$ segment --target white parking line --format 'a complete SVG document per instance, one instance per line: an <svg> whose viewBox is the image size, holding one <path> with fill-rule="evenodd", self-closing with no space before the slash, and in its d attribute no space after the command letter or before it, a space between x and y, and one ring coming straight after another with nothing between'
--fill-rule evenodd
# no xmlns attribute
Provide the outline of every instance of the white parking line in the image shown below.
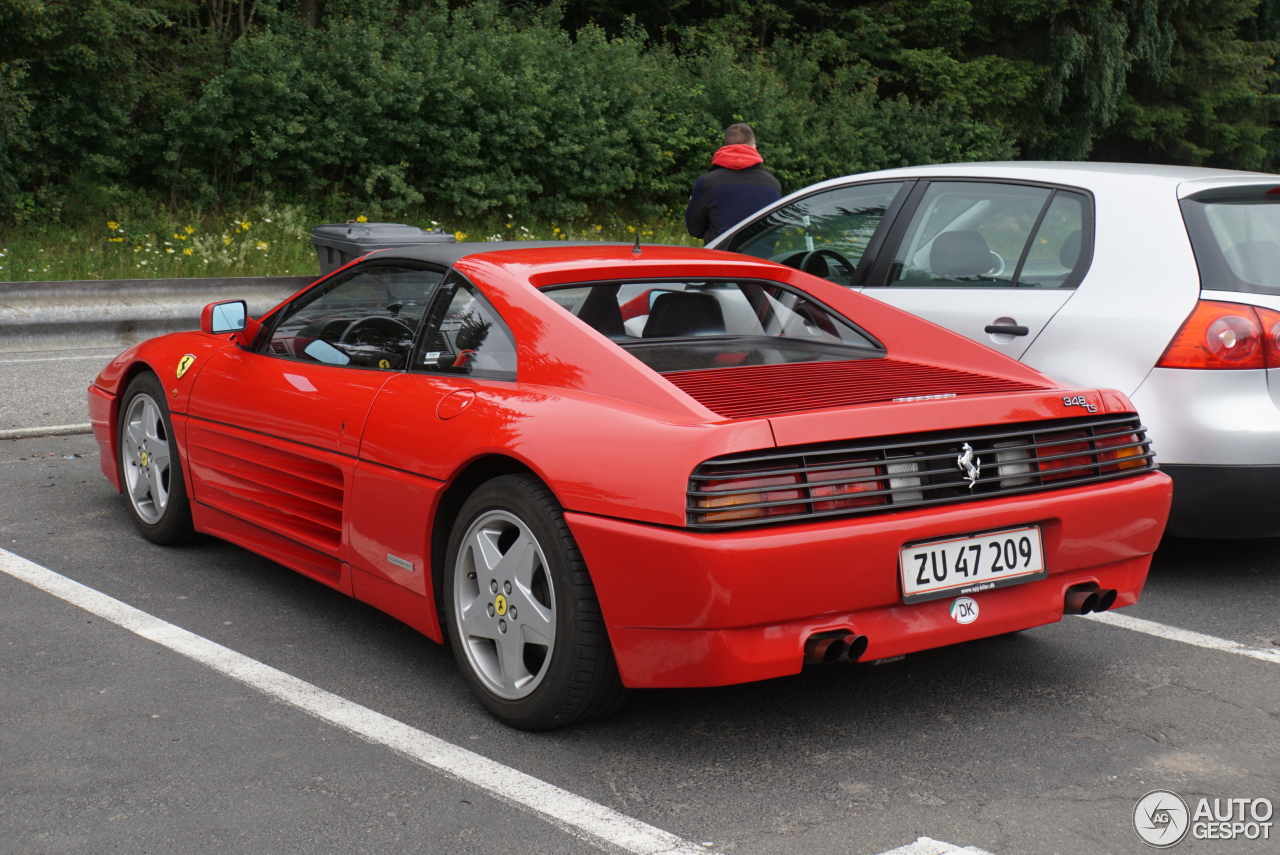
<svg viewBox="0 0 1280 855"><path fill-rule="evenodd" d="M0 440L23 439L50 436L62 436L88 434L92 432L92 424L88 423L0 430Z"/></svg>
<svg viewBox="0 0 1280 855"><path fill-rule="evenodd" d="M0 364L12 364L78 360L85 360L92 359L107 362L114 358L115 352L98 355L89 355L31 358L7 359L0 359Z"/></svg>
<svg viewBox="0 0 1280 855"><path fill-rule="evenodd" d="M1162 638L1209 649L1233 653L1280 665L1280 649L1269 649L1253 647L1244 644L1117 613L1108 612L1086 614L1082 617L1099 622Z"/></svg>
<svg viewBox="0 0 1280 855"><path fill-rule="evenodd" d="M927 837L920 837L914 843L908 844L880 854L881 855L992 855L988 852L974 847L957 847L948 843L937 841Z"/></svg>
<svg viewBox="0 0 1280 855"><path fill-rule="evenodd" d="M162 620L0 548L0 570L98 616L310 714L424 764L452 778L470 784L507 803L530 812L573 835L605 849L647 855L715 855L710 849L669 833L373 711Z"/></svg>

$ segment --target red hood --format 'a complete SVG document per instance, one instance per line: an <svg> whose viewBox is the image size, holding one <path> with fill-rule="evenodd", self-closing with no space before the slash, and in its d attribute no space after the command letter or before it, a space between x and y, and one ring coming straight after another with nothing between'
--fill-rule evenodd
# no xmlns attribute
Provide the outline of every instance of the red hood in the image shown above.
<svg viewBox="0 0 1280 855"><path fill-rule="evenodd" d="M743 169L763 162L763 158L754 146L742 144L722 146L713 156L712 165L735 169Z"/></svg>

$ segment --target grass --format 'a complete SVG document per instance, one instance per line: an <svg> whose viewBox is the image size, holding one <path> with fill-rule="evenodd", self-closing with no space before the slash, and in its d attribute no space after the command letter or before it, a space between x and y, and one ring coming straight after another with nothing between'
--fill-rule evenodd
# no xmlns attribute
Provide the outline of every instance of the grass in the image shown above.
<svg viewBox="0 0 1280 855"><path fill-rule="evenodd" d="M323 222L368 220L358 210L345 217L325 219L303 207L265 203L254 204L235 214L199 212L170 215L152 209L131 217L126 212L82 227L64 224L28 225L6 231L0 250L0 282L209 277L297 276L318 275L318 261L309 237L312 226ZM478 222L453 221L421 215L403 217L397 221L427 229L438 228L454 232L458 240L634 240L638 234L645 243L701 245L685 232L678 211L656 222L640 223L612 215L593 222L541 222L505 216Z"/></svg>

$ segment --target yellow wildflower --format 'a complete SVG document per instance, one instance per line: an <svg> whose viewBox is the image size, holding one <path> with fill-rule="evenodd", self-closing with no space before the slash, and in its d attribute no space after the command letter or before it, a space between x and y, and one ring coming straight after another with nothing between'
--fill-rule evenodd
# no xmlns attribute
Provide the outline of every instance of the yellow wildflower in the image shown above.
<svg viewBox="0 0 1280 855"><path fill-rule="evenodd" d="M110 242L114 242L119 243L124 241L124 237L115 237L107 239Z"/></svg>
<svg viewBox="0 0 1280 855"><path fill-rule="evenodd" d="M362 214L356 218L356 222L361 223L368 223L368 217Z"/></svg>
<svg viewBox="0 0 1280 855"><path fill-rule="evenodd" d="M115 230L120 227L118 222L108 221L106 225L111 230Z"/></svg>
<svg viewBox="0 0 1280 855"><path fill-rule="evenodd" d="M265 242L259 241L256 246L257 249L263 251L267 250L269 245Z"/></svg>
<svg viewBox="0 0 1280 855"><path fill-rule="evenodd" d="M223 235L223 242L225 246L228 246L233 242L229 235Z"/></svg>
<svg viewBox="0 0 1280 855"><path fill-rule="evenodd" d="M461 242L465 241L468 235L464 232L459 231L454 234L456 241Z"/></svg>
<svg viewBox="0 0 1280 855"><path fill-rule="evenodd" d="M628 224L627 229L629 233L635 233L636 229L634 225L629 225Z"/></svg>
<svg viewBox="0 0 1280 855"><path fill-rule="evenodd" d="M192 255L194 250L189 247L182 249L183 254L188 256Z"/></svg>
<svg viewBox="0 0 1280 855"><path fill-rule="evenodd" d="M184 230L187 235L190 235L194 233L196 229L190 226L186 226L188 227L184 227Z"/></svg>

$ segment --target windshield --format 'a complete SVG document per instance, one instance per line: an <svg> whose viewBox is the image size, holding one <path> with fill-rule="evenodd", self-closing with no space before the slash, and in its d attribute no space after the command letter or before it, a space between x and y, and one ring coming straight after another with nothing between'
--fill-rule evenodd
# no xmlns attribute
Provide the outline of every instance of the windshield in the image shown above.
<svg viewBox="0 0 1280 855"><path fill-rule="evenodd" d="M760 280L739 281L703 280L589 283L545 290L553 301L605 335L659 373L755 365L876 358L886 355L881 344L809 295L776 282Z"/></svg>
<svg viewBox="0 0 1280 855"><path fill-rule="evenodd" d="M1260 194L1270 188L1258 187L1259 195L1224 198L1189 199L1182 202L1182 209L1200 271L1202 289L1280 295L1280 197Z"/></svg>

